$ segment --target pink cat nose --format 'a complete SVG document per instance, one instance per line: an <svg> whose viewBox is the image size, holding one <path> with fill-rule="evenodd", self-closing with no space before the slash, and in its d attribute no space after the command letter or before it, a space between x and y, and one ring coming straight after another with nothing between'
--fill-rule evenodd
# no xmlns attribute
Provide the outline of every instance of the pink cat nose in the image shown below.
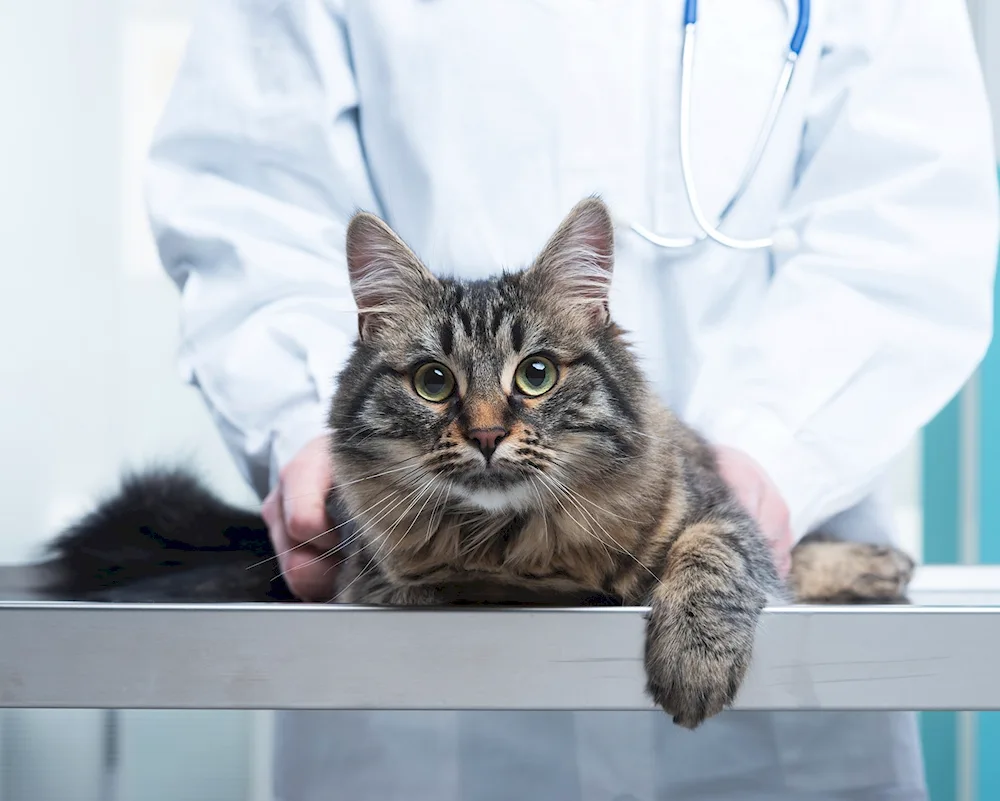
<svg viewBox="0 0 1000 801"><path fill-rule="evenodd" d="M498 427L491 428L483 428L470 430L467 435L470 440L474 441L488 461L501 441L508 433L504 428Z"/></svg>

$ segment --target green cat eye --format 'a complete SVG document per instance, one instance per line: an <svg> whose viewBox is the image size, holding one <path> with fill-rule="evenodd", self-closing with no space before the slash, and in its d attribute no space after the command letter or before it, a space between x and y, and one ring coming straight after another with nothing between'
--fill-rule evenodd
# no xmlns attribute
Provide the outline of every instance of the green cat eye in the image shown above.
<svg viewBox="0 0 1000 801"><path fill-rule="evenodd" d="M413 378L413 386L418 395L429 402L441 402L447 399L453 392L455 388L455 380L450 370L445 366L437 362L429 362L420 366L416 371Z"/></svg>
<svg viewBox="0 0 1000 801"><path fill-rule="evenodd" d="M554 364L548 359L542 356L532 356L522 361L517 368L514 378L517 389L524 394L530 396L539 396L547 392L555 385L558 375Z"/></svg>

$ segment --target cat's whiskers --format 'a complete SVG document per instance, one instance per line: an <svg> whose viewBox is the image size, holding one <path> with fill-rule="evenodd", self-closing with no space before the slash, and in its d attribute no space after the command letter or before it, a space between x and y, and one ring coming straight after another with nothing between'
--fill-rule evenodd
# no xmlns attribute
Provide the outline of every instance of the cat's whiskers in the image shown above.
<svg viewBox="0 0 1000 801"><path fill-rule="evenodd" d="M412 507L419 500L419 496L418 498L414 500L413 504L405 510L397 521L385 532L379 537L375 541L379 543L379 551L381 548L381 546L391 534L395 528ZM414 517L410 525L397 542L397 546L403 540L412 528L413 526L420 517L427 503L432 497L432 493L428 493L428 495L423 504ZM327 573L334 569L341 564L351 557L345 557L345 558L329 568L328 567ZM392 550L391 548L388 554L386 554L386 558L391 554ZM429 481L433 482L437 480L436 478L433 478ZM335 601L338 596L339 598L339 593L334 599ZM362 578L360 574L355 580L358 578ZM384 558L382 561L385 562ZM376 554L377 557L377 551Z"/></svg>
<svg viewBox="0 0 1000 801"><path fill-rule="evenodd" d="M501 515L483 513L469 520L472 524L472 531L460 551L461 555L468 556L472 554L495 537L503 528L508 520Z"/></svg>
<svg viewBox="0 0 1000 801"><path fill-rule="evenodd" d="M374 569L385 562L398 545L404 540L405 534L392 545L382 560L378 561L378 556L384 546L385 542L389 539L396 526L400 523L419 500L420 494L400 515L392 526L382 534L378 548L366 566L359 572L357 576L353 579L335 595L331 602L335 602L339 598L355 583ZM424 490L430 487L438 478L433 477L420 487L418 492L422 494ZM411 522L410 529L419 517L419 512Z"/></svg>
<svg viewBox="0 0 1000 801"><path fill-rule="evenodd" d="M642 526L643 522L629 518L617 512L605 508L574 490L565 483L560 481L565 490L572 494L578 499L588 504L598 510L624 521ZM552 462L565 471L570 469L568 464L563 460L558 459L556 456L552 456ZM552 476L554 480L558 481L560 480Z"/></svg>
<svg viewBox="0 0 1000 801"><path fill-rule="evenodd" d="M352 537L352 539L362 536L369 532L383 520L395 509L420 492L420 487L412 490L389 506L381 511L372 519L361 525ZM343 547L339 545L330 551L333 552ZM403 490L398 490L394 494L400 494Z"/></svg>
<svg viewBox="0 0 1000 801"><path fill-rule="evenodd" d="M332 432L338 435L348 435L344 441L346 443L351 443L356 434L363 431L370 430L370 427L364 424L360 423L359 424L352 426L337 428L333 429Z"/></svg>
<svg viewBox="0 0 1000 801"><path fill-rule="evenodd" d="M585 508L573 497L568 492L569 488L564 484L553 477L549 476L547 478L555 489L568 502L581 513L585 520L589 520L599 529L601 533L608 537L618 552L628 555L627 549L617 542L601 524L594 515ZM607 548L607 544L589 524L584 527ZM574 518L570 518L579 525L584 526Z"/></svg>
<svg viewBox="0 0 1000 801"><path fill-rule="evenodd" d="M401 512L392 525L385 529L375 540L381 543L372 558L373 561L377 558L382 546L392 533L397 525L403 520L408 513L416 504L420 499L420 495L437 479L433 477L416 489L407 494L399 503L405 503L405 501L411 498L413 499L409 505ZM370 530L381 520L388 516L384 514L371 524L368 530Z"/></svg>
<svg viewBox="0 0 1000 801"><path fill-rule="evenodd" d="M422 548L429 544L432 538L437 531L440 525L441 518L438 514L439 506L443 516L444 503L450 486L447 480L442 480L442 484L438 491L428 519L427 531L420 547Z"/></svg>
<svg viewBox="0 0 1000 801"><path fill-rule="evenodd" d="M661 578L654 573L646 564L641 561L630 551L622 545L601 525L594 515L587 510L577 501L567 494L565 494L566 499L573 502L580 511L591 519L621 552L631 558L635 563L649 574L658 584L662 584ZM556 479L550 477L552 481L557 481L557 487L566 490L570 489Z"/></svg>
<svg viewBox="0 0 1000 801"><path fill-rule="evenodd" d="M370 480L409 470L415 472L422 469L422 465L404 465L401 467L397 467L374 474L346 482L335 484L335 488L339 489L345 487L350 486ZM422 454L417 456L411 457L403 461L409 461L413 459L421 458Z"/></svg>
<svg viewBox="0 0 1000 801"><path fill-rule="evenodd" d="M369 431L369 433L360 440L355 441L356 433L347 438L345 444L350 444L356 447L361 447L367 443L379 433L375 431Z"/></svg>
<svg viewBox="0 0 1000 801"><path fill-rule="evenodd" d="M544 546L548 547L548 534L547 519L548 517L543 500L539 491L536 478L533 476L529 476L530 483L539 503L538 509L543 523L543 534L542 541Z"/></svg>
<svg viewBox="0 0 1000 801"><path fill-rule="evenodd" d="M342 550L365 534L369 529L363 526L359 526L351 535L326 551L323 555L324 559ZM373 506L353 518L355 521L374 507ZM393 491L391 498L399 494L399 491Z"/></svg>
<svg viewBox="0 0 1000 801"><path fill-rule="evenodd" d="M635 435L643 437L652 441L669 446L673 450L681 449L681 445L676 439L657 436L641 430L632 428L627 428L622 430Z"/></svg>
<svg viewBox="0 0 1000 801"><path fill-rule="evenodd" d="M432 493L428 492L427 497L424 501L421 507L414 516L406 530L399 537L379 563L379 565L384 563L395 549L402 543L419 518L428 501L430 500ZM414 500L386 532L387 537L391 535L399 524L416 504L420 499L419 495ZM439 479L433 476L420 490L421 494ZM379 555L377 550L373 559Z"/></svg>
<svg viewBox="0 0 1000 801"><path fill-rule="evenodd" d="M442 496L431 514L430 523L436 528L440 526L448 508L448 504L452 499L453 482L443 477L443 489Z"/></svg>
<svg viewBox="0 0 1000 801"><path fill-rule="evenodd" d="M413 490L409 494L398 500L387 508L380 511L376 517L363 525L347 540L336 545L320 554L309 561L293 568L306 567L324 561L353 541L359 538L373 529L377 524L391 513L393 509L406 502L406 500L417 494L420 490Z"/></svg>
<svg viewBox="0 0 1000 801"><path fill-rule="evenodd" d="M306 540L247 567L247 570L253 569L275 560L309 544L355 521L365 514L397 495L400 491L391 491L388 495L384 496L366 509L360 512L351 518L328 529ZM357 532L338 545L337 549L350 542L358 536Z"/></svg>
<svg viewBox="0 0 1000 801"><path fill-rule="evenodd" d="M343 430L353 432L343 440L343 444L358 447L362 446L374 437L381 435L382 432L365 424L361 424ZM358 440L356 436L367 431L366 436Z"/></svg>
<svg viewBox="0 0 1000 801"><path fill-rule="evenodd" d="M585 533L589 534L593 538L604 548L610 560L611 554L608 544L603 541L598 534L575 518L566 508L561 499L556 493L553 488L559 489L557 485L550 485L543 483L543 486L560 507L565 515ZM544 474L539 473L544 482L548 481L549 477ZM572 500L569 496L565 496L568 500Z"/></svg>
<svg viewBox="0 0 1000 801"><path fill-rule="evenodd" d="M324 575L328 574L349 561L353 558L354 554L348 554L342 558L327 567L328 568L324 571ZM374 539L371 544L375 544L381 542L386 535L381 535Z"/></svg>
<svg viewBox="0 0 1000 801"><path fill-rule="evenodd" d="M407 469L418 470L421 465L406 465L405 463L410 462L422 458L423 454L419 454L403 459L397 462L390 463L390 469L385 470L371 475L361 477L348 482L336 482L322 490L325 494L337 489L399 472ZM314 497L315 492L292 495L284 495L283 500L294 500L306 497Z"/></svg>

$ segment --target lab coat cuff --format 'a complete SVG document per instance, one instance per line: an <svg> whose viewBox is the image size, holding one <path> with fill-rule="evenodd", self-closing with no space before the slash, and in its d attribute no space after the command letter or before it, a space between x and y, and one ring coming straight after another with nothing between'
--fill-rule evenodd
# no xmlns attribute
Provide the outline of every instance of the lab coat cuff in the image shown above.
<svg viewBox="0 0 1000 801"><path fill-rule="evenodd" d="M283 416L280 422L273 431L270 455L269 489L273 489L277 483L282 469L299 453L304 446L317 437L330 435L330 430L326 422L327 407L319 403L310 403L298 407L288 414Z"/></svg>
<svg viewBox="0 0 1000 801"><path fill-rule="evenodd" d="M817 524L816 512L823 496L824 474L815 457L777 417L763 409L741 409L727 412L696 428L713 445L730 447L741 451L756 461L777 488L788 507L793 538L797 541Z"/></svg>

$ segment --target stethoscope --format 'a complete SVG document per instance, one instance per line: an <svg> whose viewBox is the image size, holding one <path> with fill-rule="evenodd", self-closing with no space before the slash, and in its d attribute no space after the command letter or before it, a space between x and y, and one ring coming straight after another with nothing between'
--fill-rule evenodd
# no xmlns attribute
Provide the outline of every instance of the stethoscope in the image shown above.
<svg viewBox="0 0 1000 801"><path fill-rule="evenodd" d="M798 16L785 61L776 86L769 109L736 189L714 223L708 219L701 205L692 175L691 141L690 143L692 80L697 20L697 0L685 0L684 13L684 32L681 55L681 81L679 107L679 149L685 195L693 217L701 233L683 238L675 238L659 235L634 222L627 222L628 227L639 236L658 247L675 250L689 249L708 239L728 248L740 250L768 249L776 246L776 236L753 239L739 239L728 235L719 230L747 189L755 174L772 134L776 120L787 95L808 30L810 13L810 0L798 0Z"/></svg>

